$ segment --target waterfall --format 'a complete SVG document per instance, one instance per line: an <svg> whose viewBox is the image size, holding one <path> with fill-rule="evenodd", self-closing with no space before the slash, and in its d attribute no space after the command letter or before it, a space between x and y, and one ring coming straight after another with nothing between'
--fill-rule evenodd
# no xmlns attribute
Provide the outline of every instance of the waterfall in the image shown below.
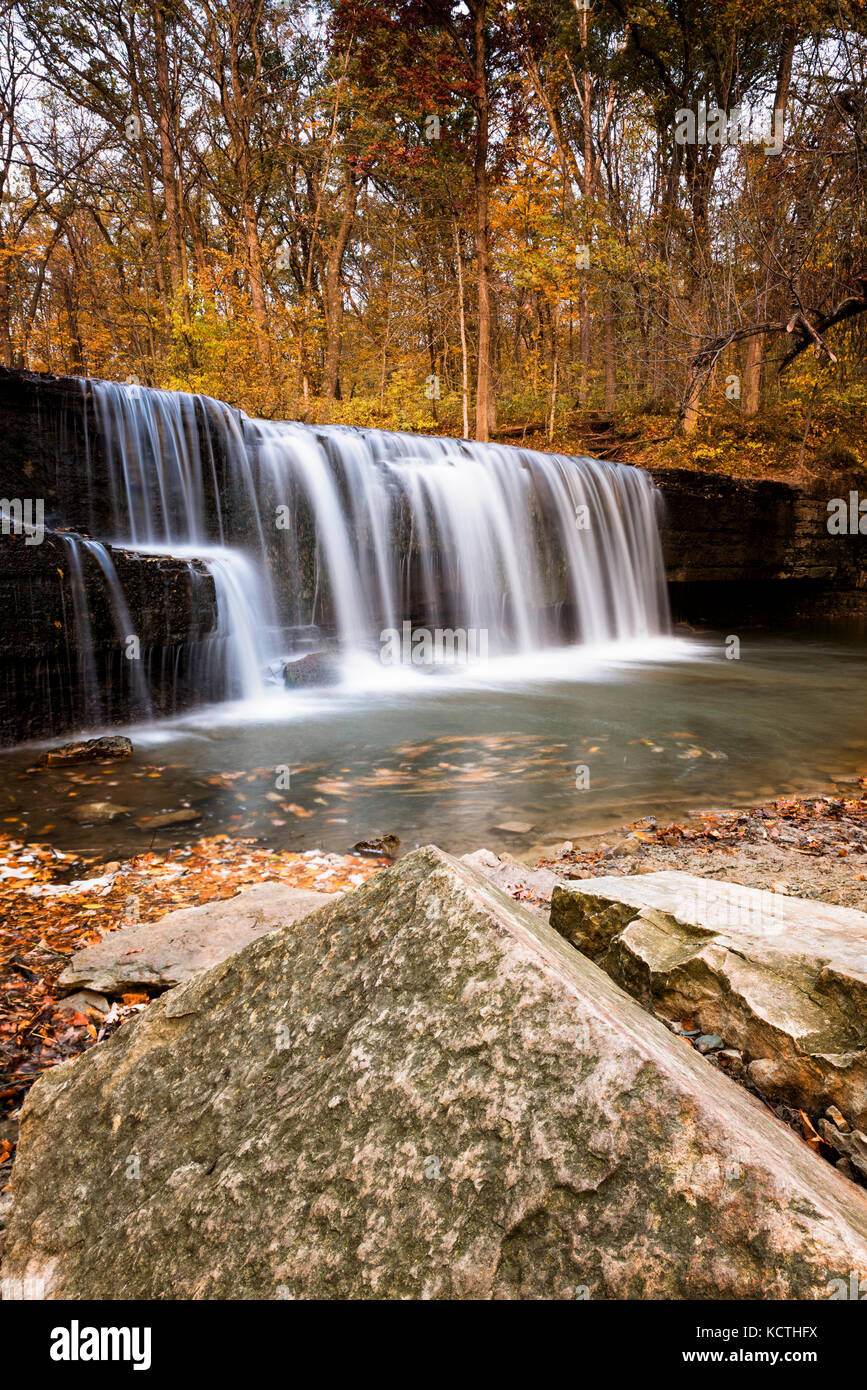
<svg viewBox="0 0 867 1390"><path fill-rule="evenodd" d="M220 624L214 640L226 691L252 699L262 693L264 674L290 649L293 631L314 629L333 634L342 652L375 652L383 630L397 628L404 620L484 632L491 653L528 653L549 646L624 642L668 631L668 607L658 529L658 495L647 473L622 465L498 445L364 429L254 420L212 398L92 380L82 384L93 400L91 488L98 487L97 441L111 516L111 544L140 551L200 558L214 578ZM123 625L122 595L111 593L119 625Z"/></svg>
<svg viewBox="0 0 867 1390"><path fill-rule="evenodd" d="M73 536L64 536L69 564L75 638L75 652L78 664L78 682L83 693L85 721L91 725L102 717L102 707L99 694L92 627L88 597L80 551L80 538Z"/></svg>
<svg viewBox="0 0 867 1390"><path fill-rule="evenodd" d="M116 545L150 553L201 558L214 578L219 615L218 648L225 651L224 685L233 694L253 699L263 692L262 673L269 655L265 635L276 619L258 495L238 412L212 398L98 381L89 382L108 469ZM234 515L246 506L252 519L253 562L242 550L226 546L225 508ZM222 495L212 440L214 435L227 466L230 493ZM206 687L213 690L213 672L207 672Z"/></svg>
<svg viewBox="0 0 867 1390"><path fill-rule="evenodd" d="M74 557L73 565L81 584L81 568L75 545L81 546L94 557L104 576L117 636L122 648L134 633L133 621L110 552L105 545L92 539L66 537ZM152 713L152 707L148 685L137 654L130 657L131 684L137 709L144 715ZM86 593L82 597L86 611ZM76 605L77 612L81 600Z"/></svg>

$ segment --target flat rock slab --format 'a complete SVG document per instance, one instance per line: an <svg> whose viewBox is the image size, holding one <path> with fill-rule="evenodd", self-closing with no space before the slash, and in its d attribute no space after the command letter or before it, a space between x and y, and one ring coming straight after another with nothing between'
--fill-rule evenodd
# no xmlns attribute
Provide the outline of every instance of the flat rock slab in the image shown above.
<svg viewBox="0 0 867 1390"><path fill-rule="evenodd" d="M36 1288L52 1299L418 1298L827 1298L831 1280L867 1270L867 1195L816 1156L745 1090L715 1071L549 927L467 866L427 847L289 928L271 934L156 1001L107 1040L39 1078L24 1105L4 1268L7 1289Z"/></svg>
<svg viewBox="0 0 867 1390"><path fill-rule="evenodd" d="M674 871L629 876L600 877L553 889L551 925L642 1003L672 1020L695 1019L705 1033L715 1033L746 1055L751 1077L763 1092L815 1113L834 1103L856 1129L867 1127L867 913Z"/></svg>
<svg viewBox="0 0 867 1390"><path fill-rule="evenodd" d="M235 953L257 937L290 924L331 900L331 895L270 882L244 889L232 898L171 912L157 922L132 925L107 934L102 940L75 953L57 981L62 988L84 988L116 995L134 987L167 988L184 982Z"/></svg>

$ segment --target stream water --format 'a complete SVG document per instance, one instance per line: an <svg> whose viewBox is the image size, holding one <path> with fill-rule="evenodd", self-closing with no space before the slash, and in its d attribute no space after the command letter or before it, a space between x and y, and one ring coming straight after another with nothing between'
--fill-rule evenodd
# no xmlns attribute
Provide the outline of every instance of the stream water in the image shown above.
<svg viewBox="0 0 867 1390"><path fill-rule="evenodd" d="M403 851L431 841L458 853L483 845L519 854L647 815L673 820L699 808L750 804L771 796L827 786L835 777L867 769L864 711L867 659L864 642L812 633L743 634L739 660L726 659L724 635L651 638L597 648L548 649L446 674L385 669L374 661L357 665L348 684L205 708L180 720L130 729L136 750L132 761L33 771L34 749L17 749L0 756L4 828L14 836L48 840L60 848L111 859L219 833L241 834L278 848L344 850L379 831L399 835ZM111 822L79 824L84 803L107 803L123 812ZM180 811L191 818L174 825L153 825L152 816ZM528 830L497 829L517 821Z"/></svg>

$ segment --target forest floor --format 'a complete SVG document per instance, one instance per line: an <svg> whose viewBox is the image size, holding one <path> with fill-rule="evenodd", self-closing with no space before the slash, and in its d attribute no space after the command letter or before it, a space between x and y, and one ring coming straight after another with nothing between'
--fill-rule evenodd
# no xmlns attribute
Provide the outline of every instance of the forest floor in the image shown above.
<svg viewBox="0 0 867 1390"><path fill-rule="evenodd" d="M837 475L851 476L867 470L867 403L826 404L808 414L792 402L781 402L749 420L733 404L701 415L694 431L685 436L674 413L617 413L574 410L557 429L550 444L543 432L528 433L524 442L530 447L582 454L654 468L692 469L747 478L782 480L806 487ZM522 442L510 435L504 442Z"/></svg>
<svg viewBox="0 0 867 1390"><path fill-rule="evenodd" d="M867 469L867 388L853 385L844 392L826 385L816 394L807 381L773 402L765 402L757 416L746 418L738 402L728 401L719 393L701 408L695 430L685 436L675 410L658 406L615 411L562 404L556 413L553 435L548 432L549 402L539 393L502 399L494 442L568 454L577 454L657 468L680 468L723 473L739 477L784 480L807 488L812 483L825 485L833 475L852 477ZM380 409L380 402L357 398L334 402L310 401L303 418L312 424L326 422L460 437L460 413L455 397L440 402L437 411L410 409L406 404Z"/></svg>

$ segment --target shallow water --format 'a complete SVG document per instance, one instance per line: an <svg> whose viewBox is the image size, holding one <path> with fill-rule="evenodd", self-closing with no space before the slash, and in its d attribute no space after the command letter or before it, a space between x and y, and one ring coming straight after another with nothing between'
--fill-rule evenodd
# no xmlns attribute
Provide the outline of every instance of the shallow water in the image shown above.
<svg viewBox="0 0 867 1390"><path fill-rule="evenodd" d="M131 762L26 771L36 762L33 747L3 754L3 829L16 837L46 840L62 849L110 859L222 832L250 836L276 848L344 850L378 831L398 834L403 852L430 841L457 853L481 846L521 853L650 814L672 820L695 808L748 804L787 792L804 791L867 768L867 647L863 640L758 634L743 636L739 660L726 659L724 636L652 639L627 647L549 651L449 673L384 668L375 662L355 664L344 687L277 693L255 705L225 705L197 712L180 721L130 731L137 751ZM92 826L77 825L69 813L84 802L107 802L130 809L119 820ZM158 829L135 822L189 806L202 814L199 821ZM533 827L519 834L496 828L513 820Z"/></svg>

